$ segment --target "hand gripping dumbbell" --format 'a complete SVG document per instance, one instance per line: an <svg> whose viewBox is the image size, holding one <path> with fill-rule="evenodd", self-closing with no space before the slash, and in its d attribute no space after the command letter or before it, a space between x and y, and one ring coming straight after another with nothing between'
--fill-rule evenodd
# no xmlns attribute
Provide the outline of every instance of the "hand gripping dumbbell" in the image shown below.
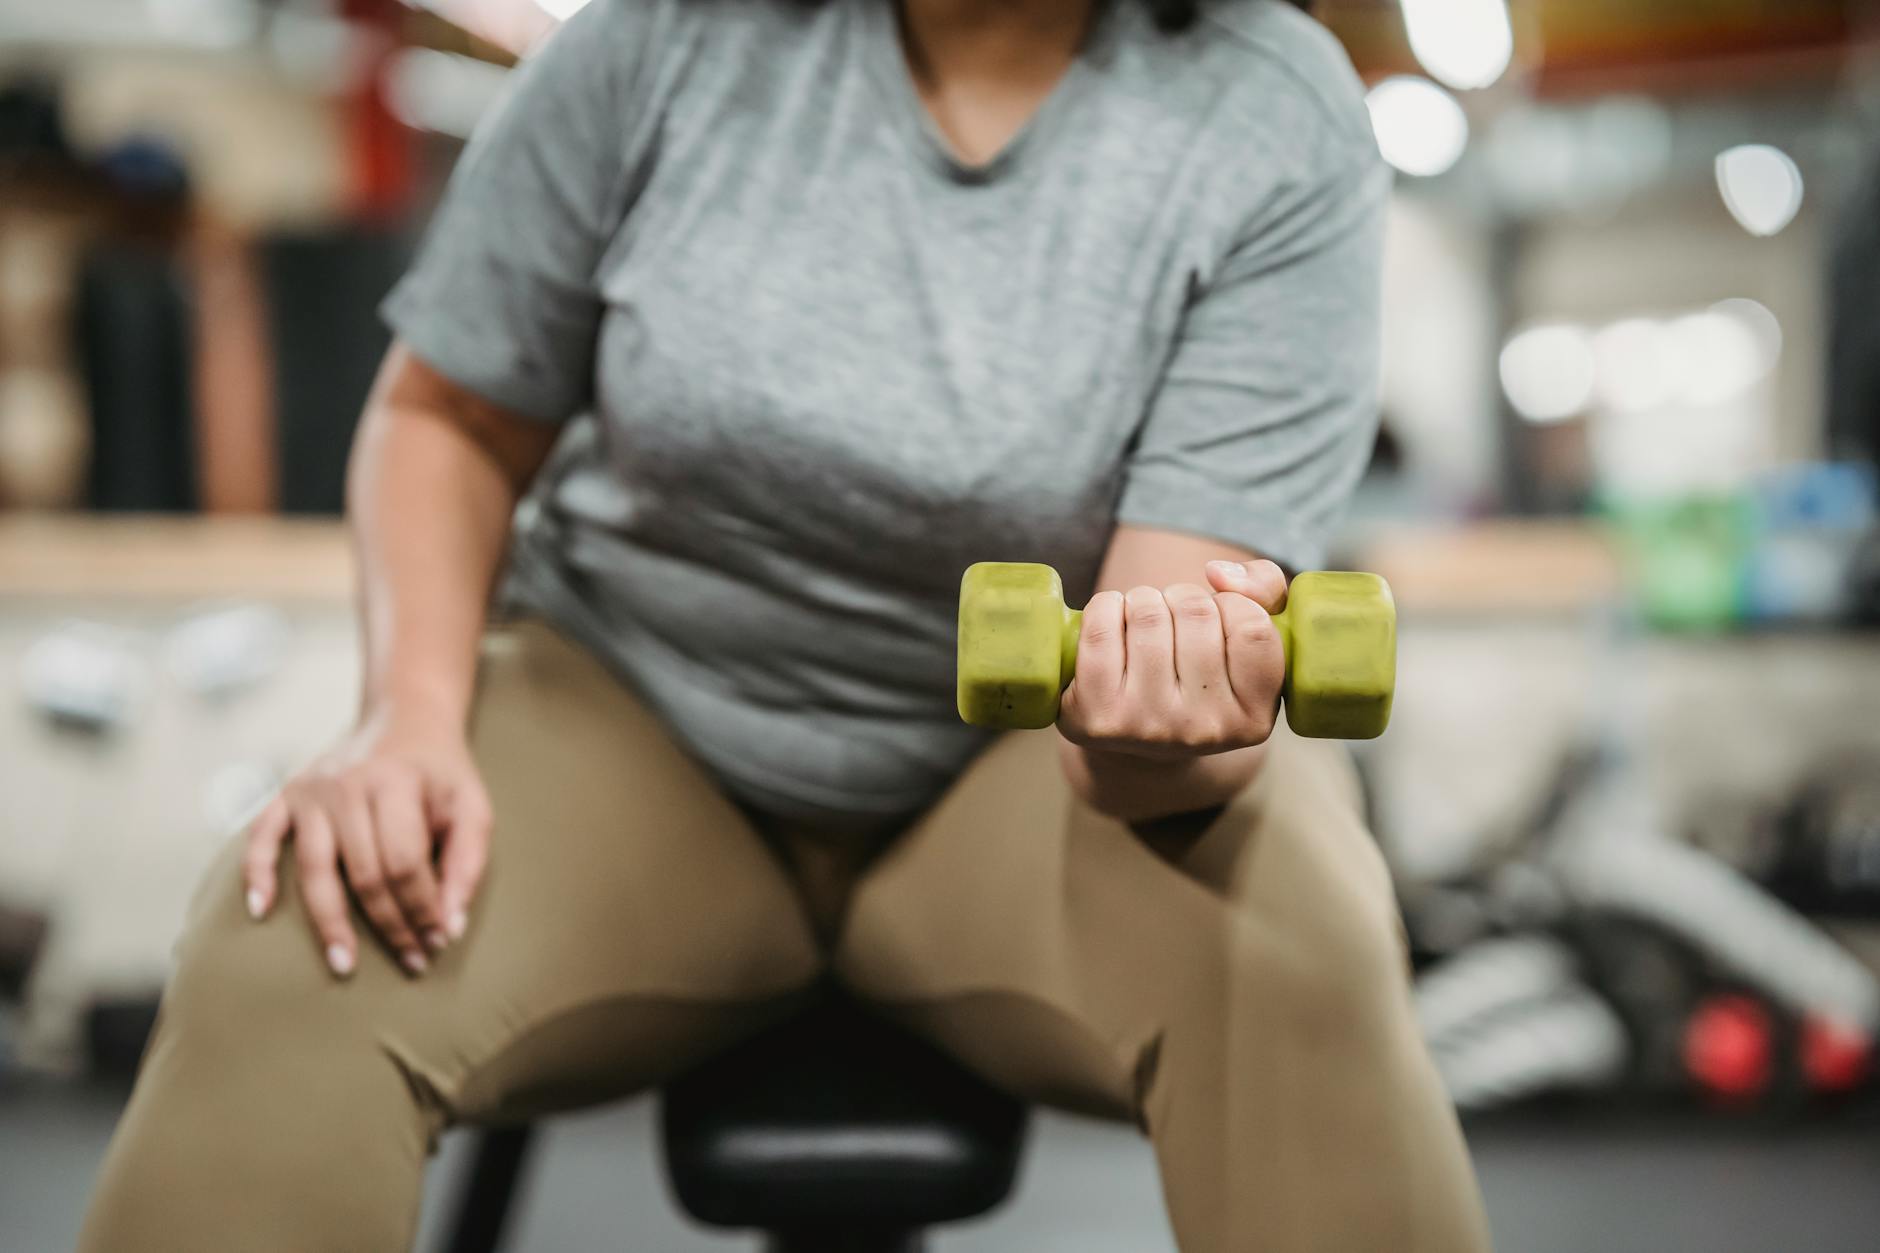
<svg viewBox="0 0 1880 1253"><path fill-rule="evenodd" d="M1030 563L984 562L971 565L963 576L959 611L957 706L967 724L1003 729L1029 729L1050 726L1057 719L1060 695L1074 675L1083 613L1064 605L1061 580L1050 566ZM1376 574L1345 572L1305 572L1292 579L1285 611L1273 616L1288 660L1283 696L1293 732L1312 738L1367 739L1380 735L1388 725L1395 680L1395 608L1388 585Z"/></svg>

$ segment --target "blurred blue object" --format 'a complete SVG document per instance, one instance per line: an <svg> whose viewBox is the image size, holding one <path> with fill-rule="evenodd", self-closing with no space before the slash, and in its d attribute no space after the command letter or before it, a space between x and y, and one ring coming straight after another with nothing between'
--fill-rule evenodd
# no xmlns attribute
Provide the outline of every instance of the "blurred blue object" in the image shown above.
<svg viewBox="0 0 1880 1253"><path fill-rule="evenodd" d="M105 178L127 194L138 197L172 201L187 200L190 184L186 163L180 152L162 138L145 135L134 135L121 141L98 156L95 161L96 168Z"/></svg>
<svg viewBox="0 0 1880 1253"><path fill-rule="evenodd" d="M1766 530L1814 529L1862 532L1874 523L1876 510L1876 487L1874 467L1856 463L1827 462L1798 464L1773 472L1759 483L1756 491L1762 524Z"/></svg>
<svg viewBox="0 0 1880 1253"><path fill-rule="evenodd" d="M1876 524L1876 486L1873 468L1855 463L1813 463L1784 468L1762 479L1756 486L1757 538L1748 559L1745 582L1745 612L1750 619L1765 622L1823 623L1843 620L1850 616L1850 574L1862 539Z"/></svg>

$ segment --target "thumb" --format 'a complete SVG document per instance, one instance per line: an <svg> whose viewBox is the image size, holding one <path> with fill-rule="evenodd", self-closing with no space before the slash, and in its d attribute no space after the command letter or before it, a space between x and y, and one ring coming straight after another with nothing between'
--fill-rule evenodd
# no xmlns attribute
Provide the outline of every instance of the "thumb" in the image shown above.
<svg viewBox="0 0 1880 1253"><path fill-rule="evenodd" d="M1270 560L1256 559L1245 562L1221 560L1210 561L1205 565L1209 583L1217 592L1235 592L1254 600L1273 615L1284 610L1287 597L1287 579L1281 568Z"/></svg>

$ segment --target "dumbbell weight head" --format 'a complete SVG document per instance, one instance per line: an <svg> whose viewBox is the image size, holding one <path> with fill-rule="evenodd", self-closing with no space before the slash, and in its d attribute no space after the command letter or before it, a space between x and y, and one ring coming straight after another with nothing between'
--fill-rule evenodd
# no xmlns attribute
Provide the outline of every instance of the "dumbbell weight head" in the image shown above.
<svg viewBox="0 0 1880 1253"><path fill-rule="evenodd" d="M1082 614L1065 606L1060 577L1052 567L1036 563L982 562L969 566L962 580L958 628L957 708L968 724L1006 729L1033 729L1051 726L1057 718L1060 694L1073 675Z"/></svg>
<svg viewBox="0 0 1880 1253"><path fill-rule="evenodd" d="M1284 696L1289 724L1294 732L1304 737L1355 740L1376 738L1388 727L1394 692L1396 656L1396 614L1389 585L1378 575L1360 572L1308 571L1293 577L1285 610L1274 618L1286 646L1287 668Z"/></svg>
<svg viewBox="0 0 1880 1253"><path fill-rule="evenodd" d="M1059 696L1074 674L1082 613L1064 605L1061 580L1051 567L1030 563L983 562L970 566L963 576L959 616L957 704L961 717L970 724L1003 729L1030 729L1051 725L1057 717ZM1314 738L1371 739L1388 725L1395 675L1395 612L1388 586L1374 574L1308 571L1293 579L1286 610L1275 617L1289 659L1284 697L1293 731Z"/></svg>

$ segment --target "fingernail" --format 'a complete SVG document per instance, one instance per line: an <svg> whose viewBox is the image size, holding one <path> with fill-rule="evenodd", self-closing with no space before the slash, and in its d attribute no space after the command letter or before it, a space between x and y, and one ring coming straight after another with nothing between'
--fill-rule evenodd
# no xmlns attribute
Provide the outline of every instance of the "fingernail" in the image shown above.
<svg viewBox="0 0 1880 1253"><path fill-rule="evenodd" d="M341 977L346 977L352 972L354 965L353 955L345 946L336 943L328 947L325 954L328 964L335 974Z"/></svg>
<svg viewBox="0 0 1880 1253"><path fill-rule="evenodd" d="M464 910L458 909L451 913L447 921L447 927L452 939L460 939L467 929L467 916Z"/></svg>
<svg viewBox="0 0 1880 1253"><path fill-rule="evenodd" d="M407 950L401 954L402 964L414 975L422 974L428 968L428 964L422 953L417 950Z"/></svg>
<svg viewBox="0 0 1880 1253"><path fill-rule="evenodd" d="M249 890L246 896L246 903L248 911L253 919L258 920L263 917L266 907L266 898L259 888Z"/></svg>
<svg viewBox="0 0 1880 1253"><path fill-rule="evenodd" d="M1224 560L1214 560L1207 563L1210 569L1213 569L1226 576L1233 577L1245 577L1246 569L1242 563Z"/></svg>
<svg viewBox="0 0 1880 1253"><path fill-rule="evenodd" d="M448 944L449 938L443 930L434 928L426 933L425 938L426 943L433 953L441 952Z"/></svg>

